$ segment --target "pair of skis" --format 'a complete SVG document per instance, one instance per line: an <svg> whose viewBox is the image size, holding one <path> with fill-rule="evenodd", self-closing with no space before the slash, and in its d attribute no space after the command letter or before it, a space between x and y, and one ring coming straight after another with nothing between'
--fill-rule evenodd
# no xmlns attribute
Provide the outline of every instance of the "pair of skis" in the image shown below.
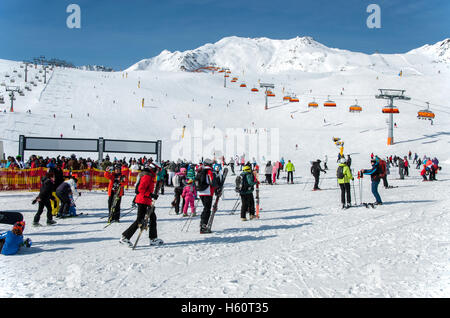
<svg viewBox="0 0 450 318"><path fill-rule="evenodd" d="M218 208L218 204L220 199L223 194L223 191L225 182L228 172L228 167L225 167L223 173L220 183L220 185L216 193L216 197L206 228L206 232L209 233L211 232L212 224L216 213Z"/></svg>
<svg viewBox="0 0 450 318"><path fill-rule="evenodd" d="M150 217L152 213L155 213L155 205L156 199L153 199L151 204L148 208L143 221L142 224L138 224L138 228L140 229L138 236L132 248L133 250L135 249L142 234L144 230L148 230L149 220ZM153 193L158 194L161 184L157 184L155 188Z"/></svg>

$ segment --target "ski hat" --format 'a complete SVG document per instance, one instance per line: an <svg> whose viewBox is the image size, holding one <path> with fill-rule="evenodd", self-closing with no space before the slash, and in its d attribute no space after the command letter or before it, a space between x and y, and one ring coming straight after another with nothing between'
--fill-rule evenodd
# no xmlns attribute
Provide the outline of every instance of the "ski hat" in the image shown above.
<svg viewBox="0 0 450 318"><path fill-rule="evenodd" d="M210 159L205 159L203 162L204 166L205 165L211 166L214 162Z"/></svg>
<svg viewBox="0 0 450 318"><path fill-rule="evenodd" d="M12 232L17 235L22 235L25 228L25 221L19 221L15 223L13 227Z"/></svg>
<svg viewBox="0 0 450 318"><path fill-rule="evenodd" d="M180 172L184 174L185 173L187 173L187 169L183 167L181 169L180 167Z"/></svg>
<svg viewBox="0 0 450 318"><path fill-rule="evenodd" d="M243 171L246 172L251 172L252 170L250 166L248 165L247 165L243 167Z"/></svg>

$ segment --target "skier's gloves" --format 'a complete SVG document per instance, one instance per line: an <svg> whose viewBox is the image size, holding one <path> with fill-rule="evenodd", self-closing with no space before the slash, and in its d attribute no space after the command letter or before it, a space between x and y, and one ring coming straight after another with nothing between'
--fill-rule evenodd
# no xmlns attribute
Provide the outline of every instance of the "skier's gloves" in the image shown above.
<svg viewBox="0 0 450 318"><path fill-rule="evenodd" d="M29 238L28 238L24 241L24 245L28 248L32 246L32 240Z"/></svg>
<svg viewBox="0 0 450 318"><path fill-rule="evenodd" d="M152 193L151 196L153 199L157 200L159 196L157 195L159 194Z"/></svg>
<svg viewBox="0 0 450 318"><path fill-rule="evenodd" d="M79 192L79 196L81 196L81 192Z"/></svg>

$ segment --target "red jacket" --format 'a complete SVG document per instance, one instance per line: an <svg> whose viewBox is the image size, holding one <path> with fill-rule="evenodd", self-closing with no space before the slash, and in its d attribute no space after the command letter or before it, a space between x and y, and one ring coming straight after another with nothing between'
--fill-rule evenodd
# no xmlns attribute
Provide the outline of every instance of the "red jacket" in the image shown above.
<svg viewBox="0 0 450 318"><path fill-rule="evenodd" d="M152 198L149 196L154 192L156 177L156 175L150 172L144 173L139 180L138 191L138 193L136 197L135 202L139 204L151 205L152 203Z"/></svg>
<svg viewBox="0 0 450 318"><path fill-rule="evenodd" d="M108 189L108 196L111 196L112 188L114 183L115 177L115 173L111 173L105 170L104 177L110 180L109 182ZM123 179L123 180L120 184L120 188L119 197L122 197L124 193L124 186L126 186L128 182L127 179L126 175L123 175L122 173Z"/></svg>

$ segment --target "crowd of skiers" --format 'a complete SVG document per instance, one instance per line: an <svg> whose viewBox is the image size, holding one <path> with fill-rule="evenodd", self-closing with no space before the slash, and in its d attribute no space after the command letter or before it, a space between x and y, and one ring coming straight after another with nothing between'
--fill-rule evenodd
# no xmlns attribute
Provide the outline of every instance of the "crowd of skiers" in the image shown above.
<svg viewBox="0 0 450 318"><path fill-rule="evenodd" d="M38 203L38 210L33 219L33 226L40 226L39 222L44 209L47 209L47 224L52 225L56 223L53 219L54 214L58 218L76 216L76 212L70 212L75 206L75 197L82 195L77 190L77 174L71 172L68 178L63 176L63 169L77 170L90 162L90 167L98 167L105 170L103 176L109 180L108 191L108 223L120 222L121 199L124 194L124 188L128 183L127 179L129 170L139 171L135 186L136 195L133 201L133 207L137 207L137 219L122 234L120 242L132 246L130 239L143 224L147 224L149 231L150 245L158 245L164 242L157 236L157 214L148 212L160 194L164 196L164 187L174 187L174 196L171 205L176 214L181 214L185 217L196 215L196 202L201 201L203 208L200 219L200 234L210 233L212 229L208 225L213 206L213 197L218 196L223 186L225 167L230 168L233 175L237 172L236 167L240 167L235 189L240 197L242 222L257 217L253 192L258 189L260 168L256 161L251 162L237 156L227 163L223 157L218 160L203 159L197 164L180 160L157 163L151 158L130 158L128 162L124 159L111 161L109 156L99 165L88 159L76 158L75 154L67 158L61 156L45 159L33 155L25 164L19 158L8 157L12 165L16 161L17 168L38 167L48 167L47 174L42 178L40 191L33 204ZM435 180L436 172L441 169L437 158L432 159L426 156L422 158L409 152L408 156L388 156L385 160L371 153L371 168L358 170L358 180L369 174L371 181L371 190L375 200L374 204L379 205L384 204L377 189L382 179L385 188L389 188L387 177L392 167L399 167L400 180L409 175L410 160L419 167L423 166L421 173L424 181ZM350 183L356 179L351 170L351 158L339 155L338 165L336 174L341 194L342 209L352 207ZM275 162L268 161L262 172L265 176L265 182L269 185L277 184L282 171L286 172L287 183L292 184L295 167L291 160L286 161L282 158ZM31 245L31 241L24 242L19 230L24 228L24 223L14 225L13 231L0 235L0 245L6 253L17 250L19 245ZM327 173L328 167L321 169L322 160L312 161L310 171L314 179L313 191L319 190L320 172ZM11 244L16 247L11 249Z"/></svg>

